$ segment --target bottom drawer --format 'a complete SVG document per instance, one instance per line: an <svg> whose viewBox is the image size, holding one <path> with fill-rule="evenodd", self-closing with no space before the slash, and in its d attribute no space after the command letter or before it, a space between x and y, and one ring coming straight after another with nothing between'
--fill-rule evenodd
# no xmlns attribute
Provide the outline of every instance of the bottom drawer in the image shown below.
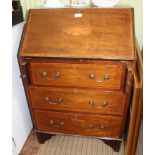
<svg viewBox="0 0 155 155"><path fill-rule="evenodd" d="M95 115L80 114L72 113L53 112L49 111L39 110L35 110L35 115L37 123L37 129L42 131L49 132L61 133L68 134L82 135L89 136L103 137L116 138L121 138L122 133L121 133L124 120L124 118L122 117L107 116Z"/></svg>

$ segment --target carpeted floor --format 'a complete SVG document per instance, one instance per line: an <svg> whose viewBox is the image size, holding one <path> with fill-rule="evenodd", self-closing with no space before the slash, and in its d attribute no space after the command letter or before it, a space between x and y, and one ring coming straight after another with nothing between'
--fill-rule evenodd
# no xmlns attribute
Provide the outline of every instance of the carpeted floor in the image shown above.
<svg viewBox="0 0 155 155"><path fill-rule="evenodd" d="M140 133L139 134L138 142L137 146L136 155L143 155L143 120L141 123Z"/></svg>
<svg viewBox="0 0 155 155"><path fill-rule="evenodd" d="M119 153L113 151L110 147L105 144L100 140L92 138L88 138L71 136L62 136L58 135L51 138L51 139L45 142L45 144L42 144L39 150L38 155L124 155L124 145L122 142L121 148ZM143 155L143 137L142 126L141 128L138 143L138 145L136 155Z"/></svg>
<svg viewBox="0 0 155 155"><path fill-rule="evenodd" d="M41 145L41 147L39 151L38 155L105 155L119 155L121 152L121 154L122 155L123 151L124 153L123 145L122 145L120 153L114 153L114 152L111 148L106 145L100 140L93 138L76 137L72 136L62 136L59 135L52 137L51 140L47 141L45 144Z"/></svg>

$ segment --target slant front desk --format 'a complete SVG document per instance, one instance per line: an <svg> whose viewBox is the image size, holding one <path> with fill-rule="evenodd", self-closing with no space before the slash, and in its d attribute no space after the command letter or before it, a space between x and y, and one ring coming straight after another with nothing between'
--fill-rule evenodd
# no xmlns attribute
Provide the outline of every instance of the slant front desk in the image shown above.
<svg viewBox="0 0 155 155"><path fill-rule="evenodd" d="M29 11L28 20L26 24L19 51L19 62L24 86L27 97L35 132L40 142L43 142L47 139L56 134L75 135L92 137L101 139L112 147L115 151L119 151L120 146L124 132L131 94L131 90L133 82L133 72L135 69L136 59L135 57L133 8L62 8L60 9L33 9Z"/></svg>

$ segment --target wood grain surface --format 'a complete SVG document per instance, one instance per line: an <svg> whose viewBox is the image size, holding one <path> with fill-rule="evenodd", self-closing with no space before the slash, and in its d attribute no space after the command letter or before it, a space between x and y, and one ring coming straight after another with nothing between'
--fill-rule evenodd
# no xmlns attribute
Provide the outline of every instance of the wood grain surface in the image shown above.
<svg viewBox="0 0 155 155"><path fill-rule="evenodd" d="M122 115L127 115L124 113L125 105L125 97L126 95L121 92L108 91L96 90L72 89L68 88L66 89L62 88L36 87L33 86L29 88L31 89L30 90L33 108L44 109L59 110L64 111L79 112L97 114L101 114Z"/></svg>
<svg viewBox="0 0 155 155"><path fill-rule="evenodd" d="M75 113L68 113L56 112L41 110L35 110L35 114L37 122L37 128L38 130L50 132L72 134L90 136L97 136L115 138L120 138L121 134L122 124L124 120L124 117L114 117L110 116L92 115ZM51 120L52 122L54 124L51 124ZM92 127L89 126L92 125ZM63 126L62 124L63 121ZM103 129L102 127L103 125Z"/></svg>
<svg viewBox="0 0 155 155"><path fill-rule="evenodd" d="M68 8L63 8L59 9L34 9L30 10L27 24L22 44L21 43L20 54L22 56L52 57L77 58L88 58L111 59L115 59L132 60L135 58L134 53L134 46L133 9L131 8ZM82 17L75 17L78 13Z"/></svg>
<svg viewBox="0 0 155 155"><path fill-rule="evenodd" d="M134 31L134 23L133 8L95 8L74 8L40 9L34 9L30 10L27 22L23 34L21 44L19 50L19 60L23 82L24 84L35 132L37 132L38 139L40 142L48 139L50 134L65 134L97 137L101 139L105 139L116 140L119 144L123 134L129 103L131 96L132 79L128 68L134 69L136 61L135 56ZM115 146L107 143L109 146L113 147L115 151L118 151Z"/></svg>
<svg viewBox="0 0 155 155"><path fill-rule="evenodd" d="M118 89L123 89L123 85L125 77L125 70L126 66L125 65L120 63L119 65L118 65L114 63L109 64L108 62L103 64L78 64L72 63L74 64L62 63L46 63L48 62L40 63L35 63L31 62L29 66L32 84L36 85L40 85L53 86L51 85L60 86L65 86L70 87L68 86L81 87L101 88ZM105 76L110 76L107 80L103 78L105 78ZM91 75L95 75L93 79L90 78ZM56 76L58 72L61 76L57 77ZM46 76L42 75L46 72Z"/></svg>

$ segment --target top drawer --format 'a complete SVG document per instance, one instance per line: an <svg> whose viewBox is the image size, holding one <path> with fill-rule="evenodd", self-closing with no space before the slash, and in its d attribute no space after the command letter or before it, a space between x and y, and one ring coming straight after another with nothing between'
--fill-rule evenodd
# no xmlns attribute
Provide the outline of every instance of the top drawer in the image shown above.
<svg viewBox="0 0 155 155"><path fill-rule="evenodd" d="M80 64L60 63L52 63L46 62L48 63L42 62L44 63L40 62L39 63L35 62L30 62L30 72L31 80L32 84L39 85L46 85L51 86L49 85L57 86L61 86L82 87L100 88L117 89L122 89L123 87L124 80L125 76L125 65L123 64L94 64Z"/></svg>

